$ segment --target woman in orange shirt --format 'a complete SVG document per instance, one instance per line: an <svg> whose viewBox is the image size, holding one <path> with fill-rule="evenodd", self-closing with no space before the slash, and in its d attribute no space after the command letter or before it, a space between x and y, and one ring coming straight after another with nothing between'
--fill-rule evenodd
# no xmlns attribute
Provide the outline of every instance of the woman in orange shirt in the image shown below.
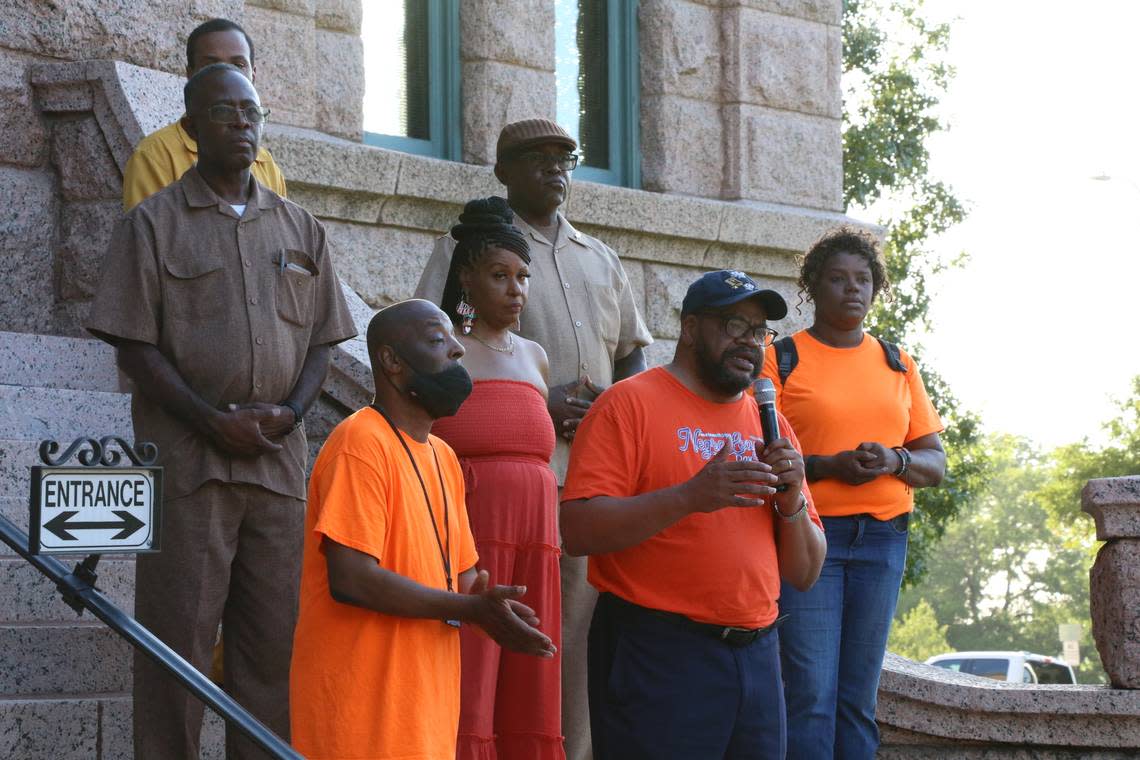
<svg viewBox="0 0 1140 760"><path fill-rule="evenodd" d="M804 256L799 277L800 294L814 305L813 325L777 343L765 356L764 374L776 385L778 404L802 442L806 473L828 540L827 556L818 582L805 593L783 584L779 611L790 616L779 634L788 718L788 757L820 759L874 759L878 744L875 710L879 675L905 564L909 515L913 508L912 489L937 485L945 473L945 456L938 433L944 428L927 395L916 365L906 353L863 332L863 322L876 297L890 289L877 241L866 233L846 226L827 232Z"/></svg>
<svg viewBox="0 0 1140 760"><path fill-rule="evenodd" d="M455 321L456 332L466 351L463 362L474 382L472 393L455 416L436 420L432 432L450 444L459 458L465 478L467 510L479 555L479 568L489 571L492 583L527 586L524 602L536 611L542 629L559 648L561 619L556 480L549 465L556 437L546 404L548 363L543 347L514 333L527 299L530 255L526 238L512 225L513 213L503 198L493 197L468 202L451 234L457 241L439 306ZM562 760L560 654L548 660L507 652L486 637L465 628L461 632L461 706L457 752L458 760Z"/></svg>

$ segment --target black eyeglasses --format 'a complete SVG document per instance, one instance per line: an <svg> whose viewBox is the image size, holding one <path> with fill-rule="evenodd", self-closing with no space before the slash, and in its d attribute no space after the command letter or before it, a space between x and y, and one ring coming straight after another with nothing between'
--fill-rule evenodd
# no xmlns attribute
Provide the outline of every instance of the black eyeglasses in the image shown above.
<svg viewBox="0 0 1140 760"><path fill-rule="evenodd" d="M555 166L561 171L571 171L575 169L579 160L579 156L573 153L557 154L550 154L539 151L531 151L516 155L517 159L528 163L537 168L545 168L549 166Z"/></svg>
<svg viewBox="0 0 1140 760"><path fill-rule="evenodd" d="M208 112L210 122L227 125L233 125L239 123L243 115L247 122L255 125L263 123L268 117L270 110L259 106L253 105L242 108L238 108L230 105L220 104L209 107Z"/></svg>
<svg viewBox="0 0 1140 760"><path fill-rule="evenodd" d="M771 346L779 333L763 324L756 324L737 316L728 316L712 312L703 312L703 315L720 319L724 333L729 337L735 339L740 339L748 335L755 341L765 347Z"/></svg>

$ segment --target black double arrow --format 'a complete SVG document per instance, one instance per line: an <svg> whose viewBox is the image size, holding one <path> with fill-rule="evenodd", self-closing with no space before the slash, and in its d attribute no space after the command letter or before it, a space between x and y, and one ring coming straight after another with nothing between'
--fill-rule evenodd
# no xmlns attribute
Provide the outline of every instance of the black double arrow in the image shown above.
<svg viewBox="0 0 1140 760"><path fill-rule="evenodd" d="M76 511L66 511L62 512L44 524L44 528L61 540L73 541L78 539L69 532L75 530L112 530L119 529L118 533L112 537L112 541L128 538L147 524L128 511L117 510L112 513L122 521L91 522L85 521L68 522L71 518L80 513Z"/></svg>

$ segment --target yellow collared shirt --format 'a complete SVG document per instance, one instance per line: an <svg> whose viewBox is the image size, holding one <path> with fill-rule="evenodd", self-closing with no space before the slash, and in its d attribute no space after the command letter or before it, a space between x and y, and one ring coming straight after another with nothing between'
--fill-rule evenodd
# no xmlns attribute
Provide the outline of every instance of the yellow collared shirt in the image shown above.
<svg viewBox="0 0 1140 760"><path fill-rule="evenodd" d="M145 199L179 179L197 160L197 143L182 129L181 122L177 121L143 138L129 160L123 176L123 195L124 211L128 211ZM251 170L257 181L281 197L286 197L285 180L271 154L264 148L260 148Z"/></svg>

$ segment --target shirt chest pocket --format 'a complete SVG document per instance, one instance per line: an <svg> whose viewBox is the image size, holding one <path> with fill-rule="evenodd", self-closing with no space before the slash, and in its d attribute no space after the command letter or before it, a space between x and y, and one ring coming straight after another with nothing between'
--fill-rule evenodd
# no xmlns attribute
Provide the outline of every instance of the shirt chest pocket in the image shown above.
<svg viewBox="0 0 1140 760"><path fill-rule="evenodd" d="M611 286L593 281L586 281L586 288L594 321L610 355L616 350L620 335L621 316L618 290Z"/></svg>
<svg viewBox="0 0 1140 760"><path fill-rule="evenodd" d="M276 261L278 271L275 279L276 299L276 307L279 316L286 321L299 326L309 325L311 321L319 271L314 261L306 252L294 249L282 249L278 254Z"/></svg>
<svg viewBox="0 0 1140 760"><path fill-rule="evenodd" d="M163 299L164 308L173 318L195 323L224 319L227 290L223 263L220 257L172 258L163 262L167 274Z"/></svg>

